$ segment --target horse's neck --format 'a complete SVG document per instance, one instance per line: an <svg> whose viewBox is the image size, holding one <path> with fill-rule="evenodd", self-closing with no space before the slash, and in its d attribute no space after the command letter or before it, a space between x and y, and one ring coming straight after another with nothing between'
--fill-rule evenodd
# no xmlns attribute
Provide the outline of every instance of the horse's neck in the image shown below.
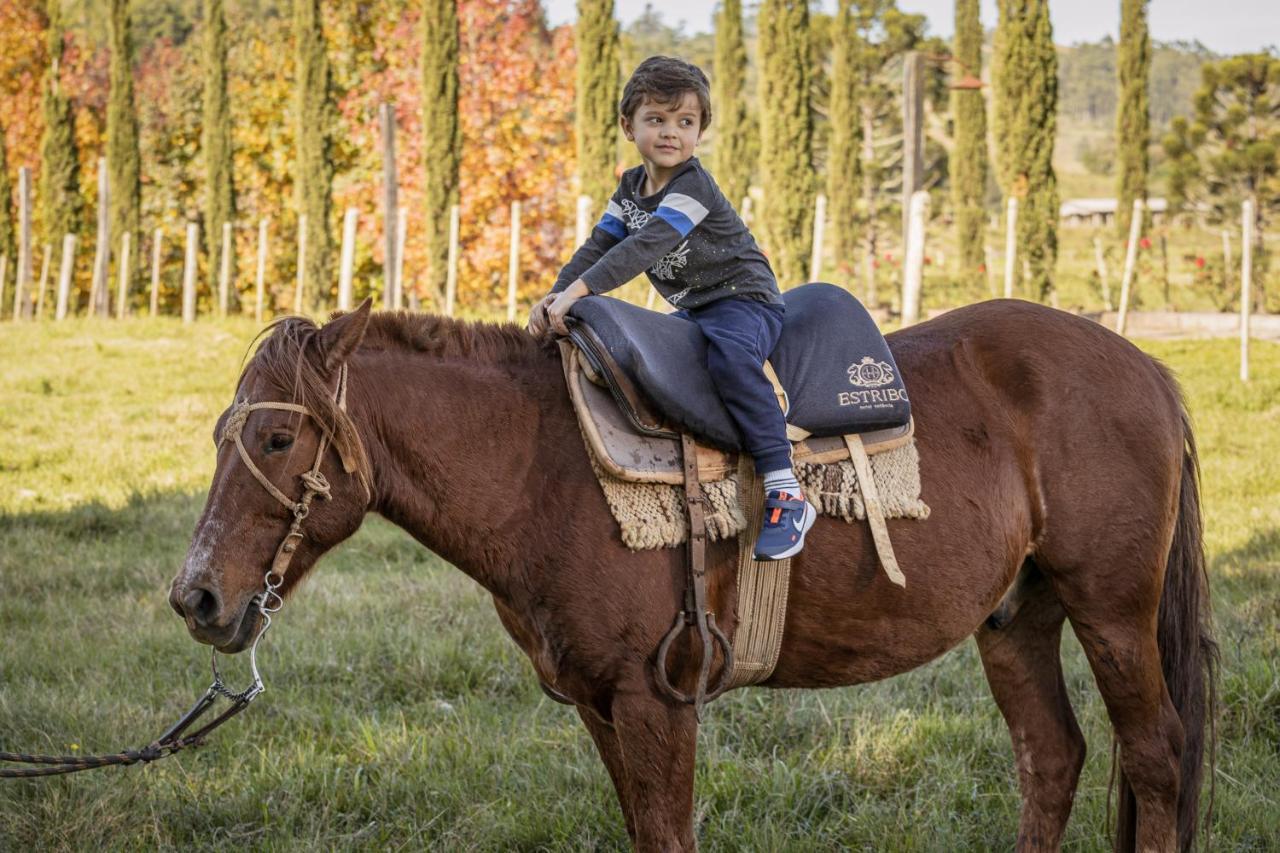
<svg viewBox="0 0 1280 853"><path fill-rule="evenodd" d="M538 509L551 466L557 465L566 439L578 439L571 412L551 386L561 378L555 362L497 364L423 357L362 360L361 369L369 388L388 389L384 394L365 394L359 421L374 425L367 442L374 476L376 510L500 597L509 598L515 585L528 585L530 525L547 522Z"/></svg>

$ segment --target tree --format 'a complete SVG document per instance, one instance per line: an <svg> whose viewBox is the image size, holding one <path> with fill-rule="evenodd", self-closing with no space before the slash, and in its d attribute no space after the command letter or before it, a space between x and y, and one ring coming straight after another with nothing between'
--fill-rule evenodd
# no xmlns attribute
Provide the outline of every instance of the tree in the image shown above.
<svg viewBox="0 0 1280 853"><path fill-rule="evenodd" d="M133 56L130 29L129 0L111 0L109 31L110 41L110 89L107 116L107 157L110 186L110 233L113 244L107 251L116 248L123 234L130 233L134 259L131 267L135 272L142 266L136 262L139 241L141 196L139 136L138 119L134 101ZM109 288L103 288L100 294L104 310L109 303Z"/></svg>
<svg viewBox="0 0 1280 853"><path fill-rule="evenodd" d="M578 0L578 18L575 33L577 56L577 73L576 86L577 102L576 123L578 173L581 192L591 197L598 211L602 211L604 204L618 184L615 172L618 129L619 78L619 39L613 0Z"/></svg>
<svg viewBox="0 0 1280 853"><path fill-rule="evenodd" d="M952 201L962 276L970 284L978 283L983 276L980 271L985 262L984 233L986 216L983 202L988 171L985 102L980 88L957 88L952 91L951 100L955 142L950 165ZM983 34L980 20L978 0L956 0L955 45L956 72L966 78L980 78Z"/></svg>
<svg viewBox="0 0 1280 853"><path fill-rule="evenodd" d="M459 202L460 167L462 159L462 130L459 118L459 27L455 0L426 0L423 6L422 102L424 185L427 227L427 290L443 306L447 271L450 208Z"/></svg>
<svg viewBox="0 0 1280 853"><path fill-rule="evenodd" d="M49 64L46 74L42 104L44 132L41 142L39 191L43 240L47 244L60 245L66 233L79 233L82 226L82 201L80 193L80 174L79 155L76 147L74 117L70 100L61 87L61 63L64 53L64 32L59 0L48 0L46 8L48 19L47 35Z"/></svg>
<svg viewBox="0 0 1280 853"><path fill-rule="evenodd" d="M231 112L228 94L226 27L222 0L206 0L203 40L203 120L201 141L205 170L204 233L209 261L210 287L214 291L215 272L220 270L221 247L224 223L234 220L236 208L234 179ZM232 250L230 276L235 279L235 254Z"/></svg>
<svg viewBox="0 0 1280 853"><path fill-rule="evenodd" d="M296 109L298 166L295 187L297 212L306 216L306 254L303 275L304 287L313 304L328 296L332 288L332 265L333 243L330 219L332 207L334 107L331 88L331 77L324 35L320 0L294 0L293 23L296 57Z"/></svg>
<svg viewBox="0 0 1280 853"><path fill-rule="evenodd" d="M1056 227L1059 210L1056 176L1051 163L1056 127L1057 88L1057 63L1047 0L1000 0L993 70L994 92L994 126L998 157L998 173L1004 196L1019 198L1017 237L1020 255L1026 259L1029 275L1028 288L1043 301L1052 290L1057 251Z"/></svg>
<svg viewBox="0 0 1280 853"><path fill-rule="evenodd" d="M1122 239L1127 239L1134 199L1147 199L1148 149L1150 137L1149 96L1149 76L1151 48L1147 24L1147 0L1121 0L1121 27L1117 58L1118 106L1116 121L1116 161L1118 165L1116 225Z"/></svg>
<svg viewBox="0 0 1280 853"><path fill-rule="evenodd" d="M17 252L16 232L12 209L13 189L7 161L7 148L4 127L0 125L0 255L9 258L7 269L11 270L15 268ZM0 290L4 290L4 281L0 279Z"/></svg>
<svg viewBox="0 0 1280 853"><path fill-rule="evenodd" d="M747 54L743 36L742 0L725 0L716 18L714 74L712 80L712 101L715 111L714 152L714 174L724 194L736 208L747 195L751 172L748 154L750 147L748 116L746 98Z"/></svg>
<svg viewBox="0 0 1280 853"><path fill-rule="evenodd" d="M858 251L858 202L861 191L862 169L858 151L861 140L858 103L857 33L851 0L839 0L833 31L833 53L828 112L831 133L828 145L826 193L832 233L831 238L838 266L846 275L852 272Z"/></svg>
<svg viewBox="0 0 1280 853"><path fill-rule="evenodd" d="M815 178L812 167L812 120L810 112L810 41L808 4L803 0L763 0L758 19L759 100L762 112L760 165L764 195L764 237L770 261L782 287L807 281L811 243Z"/></svg>

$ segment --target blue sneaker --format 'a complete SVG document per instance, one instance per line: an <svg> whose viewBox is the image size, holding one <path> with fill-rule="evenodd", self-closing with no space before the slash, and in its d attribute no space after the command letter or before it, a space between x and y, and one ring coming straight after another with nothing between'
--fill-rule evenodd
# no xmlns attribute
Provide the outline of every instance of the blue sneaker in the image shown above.
<svg viewBox="0 0 1280 853"><path fill-rule="evenodd" d="M766 494L763 524L754 549L754 559L761 561L775 561L789 558L802 551L805 536L816 520L817 513L815 507L803 498L795 499L788 492L774 491Z"/></svg>

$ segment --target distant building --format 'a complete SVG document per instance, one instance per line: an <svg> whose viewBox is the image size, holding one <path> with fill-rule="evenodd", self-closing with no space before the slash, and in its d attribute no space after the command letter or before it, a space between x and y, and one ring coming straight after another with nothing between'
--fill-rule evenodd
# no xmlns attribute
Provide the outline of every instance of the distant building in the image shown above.
<svg viewBox="0 0 1280 853"><path fill-rule="evenodd" d="M1113 198L1086 198L1063 201L1060 208L1060 218L1063 224L1069 226L1108 226L1114 223L1117 201ZM1160 222L1167 210L1167 201L1163 198L1149 198L1146 204L1153 217L1153 221Z"/></svg>

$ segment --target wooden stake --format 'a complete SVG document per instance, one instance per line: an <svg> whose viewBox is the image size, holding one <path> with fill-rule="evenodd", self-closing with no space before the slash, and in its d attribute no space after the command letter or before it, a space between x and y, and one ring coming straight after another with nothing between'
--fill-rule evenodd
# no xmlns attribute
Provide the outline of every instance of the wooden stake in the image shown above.
<svg viewBox="0 0 1280 853"><path fill-rule="evenodd" d="M110 185L105 157L99 157L98 162L98 206L97 237L89 306L89 316L109 316L108 272L110 256L110 233L109 210Z"/></svg>
<svg viewBox="0 0 1280 853"><path fill-rule="evenodd" d="M156 228L153 235L151 283L149 305L149 316L154 317L158 315L159 286L160 282L163 236L162 229Z"/></svg>
<svg viewBox="0 0 1280 853"><path fill-rule="evenodd" d="M231 262L233 246L232 237L232 224L228 222L223 222L219 279L219 317L224 318L228 315L231 284Z"/></svg>
<svg viewBox="0 0 1280 853"><path fill-rule="evenodd" d="M36 301L35 318L40 319L42 315L45 293L47 285L53 246L47 243L44 248L44 253L42 263L42 267Z"/></svg>
<svg viewBox="0 0 1280 853"><path fill-rule="evenodd" d="M116 307L116 318L121 319L126 316L131 248L131 232L125 231L121 236L121 246L118 264L118 281Z"/></svg>
<svg viewBox="0 0 1280 853"><path fill-rule="evenodd" d="M903 247L907 245L909 231L910 205L913 194L922 187L923 179L924 97L924 76L925 72L924 55L917 51L908 51L904 57L903 74L903 137L902 192L901 198Z"/></svg>
<svg viewBox="0 0 1280 853"><path fill-rule="evenodd" d="M983 249L985 265L985 276L988 287L989 296L994 299L997 295L996 281L994 277L994 253L989 245L984 244Z"/></svg>
<svg viewBox="0 0 1280 853"><path fill-rule="evenodd" d="M450 317L454 316L457 285L457 272L459 248L460 212L459 206L455 204L450 208L450 222L446 292L445 314Z"/></svg>
<svg viewBox="0 0 1280 853"><path fill-rule="evenodd" d="M1007 204L1004 288L1004 298L1009 299L1013 297L1017 250L1016 231L1016 226L1018 214L1018 198L1010 197Z"/></svg>
<svg viewBox="0 0 1280 853"><path fill-rule="evenodd" d="M1108 272L1101 237L1095 235L1093 242L1097 271L1099 276L1105 309L1109 311L1113 310L1109 282Z"/></svg>
<svg viewBox="0 0 1280 853"><path fill-rule="evenodd" d="M196 317L196 283L199 233L199 226L195 223L187 223L186 240L182 291L182 319L184 324L190 324L194 322Z"/></svg>
<svg viewBox="0 0 1280 853"><path fill-rule="evenodd" d="M298 218L296 282L295 286L294 313L299 315L303 314L307 239L307 214L300 214Z"/></svg>
<svg viewBox="0 0 1280 853"><path fill-rule="evenodd" d="M590 218L591 198L586 195L579 195L577 202L575 242L575 250L583 244L589 236L591 228Z"/></svg>
<svg viewBox="0 0 1280 853"><path fill-rule="evenodd" d="M1133 212L1126 251L1125 264L1122 277L1120 300L1117 322L1117 332L1121 335L1125 334L1128 306L1133 275L1136 264L1136 256L1141 229L1143 212L1143 202L1140 198L1133 201Z"/></svg>
<svg viewBox="0 0 1280 853"><path fill-rule="evenodd" d="M263 321L265 278L265 273L268 249L268 236L269 218L265 217L260 220L259 226L256 277L256 293L255 322L260 325Z"/></svg>
<svg viewBox="0 0 1280 853"><path fill-rule="evenodd" d="M396 221L396 254L395 277L395 311L403 307L405 298L403 272L408 218L406 209L400 206L397 210Z"/></svg>
<svg viewBox="0 0 1280 853"><path fill-rule="evenodd" d="M30 316L30 301L25 294L30 282L32 264L31 249L31 179L29 167L22 167L19 171L19 193L20 237L16 277L13 317L14 321Z"/></svg>
<svg viewBox="0 0 1280 853"><path fill-rule="evenodd" d="M396 274L396 259L399 210L398 201L398 182L396 156L396 118L392 104L384 103L380 107L380 117L383 147L384 198L384 305L389 310L395 310L400 304Z"/></svg>
<svg viewBox="0 0 1280 853"><path fill-rule="evenodd" d="M815 203L815 211L813 227L813 241L809 281L814 282L819 280L823 252L824 232L827 202L825 194L819 193Z"/></svg>
<svg viewBox="0 0 1280 853"><path fill-rule="evenodd" d="M1252 254L1254 238L1254 202L1252 198L1244 200L1242 207L1242 242L1241 294L1240 307L1241 314L1240 331L1241 345L1240 378L1243 382L1249 380L1249 348L1252 270Z"/></svg>
<svg viewBox="0 0 1280 853"><path fill-rule="evenodd" d="M924 261L926 210L929 203L928 191L920 190L911 195L909 207L910 214L904 265L902 304L902 326L908 326L918 321L921 295Z"/></svg>
<svg viewBox="0 0 1280 853"><path fill-rule="evenodd" d="M512 201L510 209L510 235L509 258L507 304L507 322L515 322L517 314L517 291L519 276L519 261L521 218L521 205L519 201Z"/></svg>
<svg viewBox="0 0 1280 853"><path fill-rule="evenodd" d="M55 316L55 320L60 321L66 318L69 305L70 290L73 277L77 236L73 234L65 234L63 244L63 249L60 267L57 298Z"/></svg>
<svg viewBox="0 0 1280 853"><path fill-rule="evenodd" d="M340 272L338 294L338 310L349 311L352 306L352 285L356 236L359 211L354 207L349 207L344 214L343 232L340 262Z"/></svg>
<svg viewBox="0 0 1280 853"><path fill-rule="evenodd" d="M748 194L743 197L741 208L741 218L744 224L749 227L752 219L752 197Z"/></svg>

